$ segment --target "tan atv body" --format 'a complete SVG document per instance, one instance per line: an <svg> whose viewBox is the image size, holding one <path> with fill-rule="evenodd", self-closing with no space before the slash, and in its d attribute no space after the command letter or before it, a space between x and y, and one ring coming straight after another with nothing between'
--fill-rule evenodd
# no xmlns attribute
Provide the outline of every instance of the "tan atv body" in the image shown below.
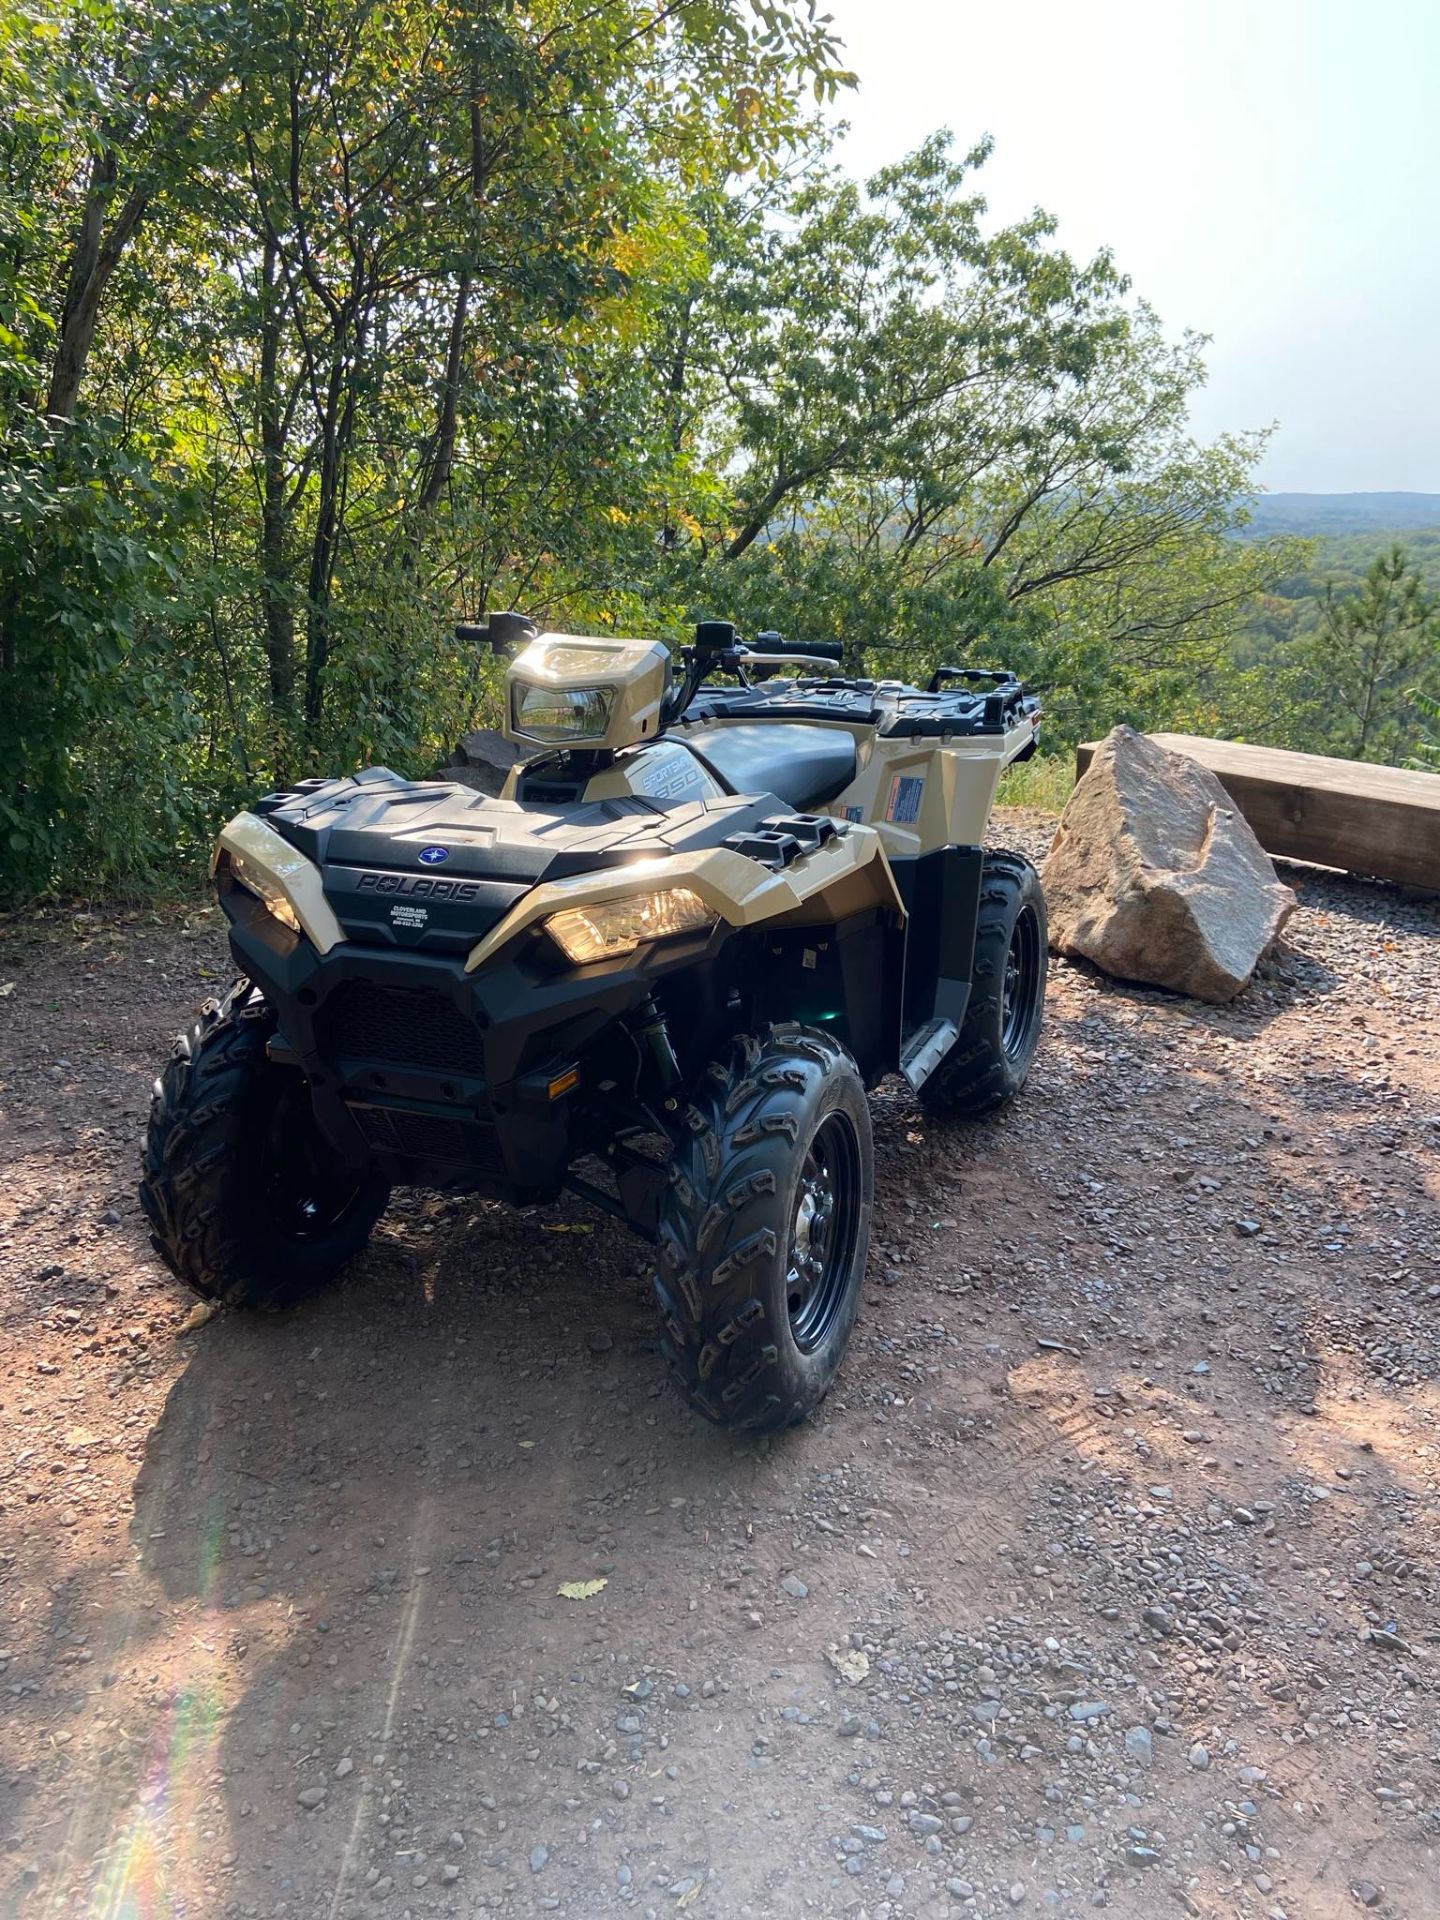
<svg viewBox="0 0 1440 1920"><path fill-rule="evenodd" d="M520 1204L550 1203L565 1188L615 1215L654 1244L662 1342L679 1386L707 1418L758 1429L792 1423L817 1403L839 1364L860 1299L874 1180L867 1090L898 1069L934 1111L983 1113L1020 1090L1034 1052L1045 986L1045 909L1033 869L982 844L1002 769L1036 747L1038 706L1009 675L943 669L927 690L840 675L836 659L764 636L747 648L724 623L703 623L677 674L668 649L650 641L540 633L516 615L461 631L507 650L506 732L532 751L497 798L376 768L264 796L222 830L212 870L241 981L198 1017L157 1086L141 1194L162 1257L204 1297L239 1305L284 1305L323 1284L364 1243L393 1183L477 1191Z"/></svg>

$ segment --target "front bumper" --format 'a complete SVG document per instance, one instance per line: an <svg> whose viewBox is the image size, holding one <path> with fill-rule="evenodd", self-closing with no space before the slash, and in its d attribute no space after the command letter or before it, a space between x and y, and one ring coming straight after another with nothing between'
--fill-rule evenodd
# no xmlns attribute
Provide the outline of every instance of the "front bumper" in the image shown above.
<svg viewBox="0 0 1440 1920"><path fill-rule="evenodd" d="M555 1096L553 1089L605 1028L644 1003L662 977L677 966L692 966L723 943L726 929L642 951L624 962L572 970L546 970L537 940L504 961L467 975L462 956L433 956L344 942L322 955L306 940L287 936L240 888L221 889L235 962L275 1008L279 1025L276 1053L305 1071L317 1119L332 1144L353 1163L372 1162L397 1183L474 1189L523 1203L554 1197L584 1142L576 1138L576 1108L588 1091L584 1084Z"/></svg>

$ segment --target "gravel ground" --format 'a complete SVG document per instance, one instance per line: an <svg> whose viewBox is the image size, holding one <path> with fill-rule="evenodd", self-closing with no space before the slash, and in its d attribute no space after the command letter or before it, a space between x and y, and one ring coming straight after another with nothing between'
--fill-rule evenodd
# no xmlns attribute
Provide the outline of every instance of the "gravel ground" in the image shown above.
<svg viewBox="0 0 1440 1920"><path fill-rule="evenodd" d="M665 1387L634 1242L577 1203L521 1216L473 1200L402 1194L345 1285L290 1317L186 1323L191 1304L149 1254L133 1194L148 1085L182 1013L228 976L216 916L48 915L0 922L0 1606L0 1912L151 1916L825 1915L911 1920L1107 1907L1126 1916L1440 1913L1440 907L1332 877L1287 873L1302 895L1285 951L1235 1007L1214 1010L1053 963L1047 1034L1030 1089L1001 1119L968 1128L936 1125L894 1084L876 1098L881 1189L865 1308L842 1379L811 1425L775 1444L736 1441L694 1422ZM1010 843L1044 850L1033 815L1003 822Z"/></svg>

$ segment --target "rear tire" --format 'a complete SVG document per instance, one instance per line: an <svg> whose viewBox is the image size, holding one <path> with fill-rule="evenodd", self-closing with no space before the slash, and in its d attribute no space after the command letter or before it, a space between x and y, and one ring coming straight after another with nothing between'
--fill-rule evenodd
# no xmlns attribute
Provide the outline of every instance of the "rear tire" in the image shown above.
<svg viewBox="0 0 1440 1920"><path fill-rule="evenodd" d="M873 1202L873 1140L864 1088L854 1060L834 1038L813 1029L785 1025L737 1040L729 1063L712 1065L676 1128L674 1156L659 1221L661 1260L654 1287L663 1322L662 1346L680 1391L699 1412L716 1424L758 1431L787 1427L807 1416L828 1390L849 1342L862 1290Z"/></svg>
<svg viewBox="0 0 1440 1920"><path fill-rule="evenodd" d="M297 1068L271 1062L266 1047L276 1025L273 1010L244 979L220 1003L207 1006L177 1041L172 1059L154 1087L139 1196L156 1250L173 1272L209 1302L271 1310L291 1305L327 1284L362 1250L388 1201L389 1187L373 1173L349 1170L321 1136L312 1113L307 1083Z"/></svg>
<svg viewBox="0 0 1440 1920"><path fill-rule="evenodd" d="M1048 929L1045 901L1038 873L1028 860L1012 852L994 851L984 855L970 999L958 1039L918 1092L921 1104L931 1111L954 1116L981 1116L1017 1096L1026 1081L1042 1027L1048 960Z"/></svg>

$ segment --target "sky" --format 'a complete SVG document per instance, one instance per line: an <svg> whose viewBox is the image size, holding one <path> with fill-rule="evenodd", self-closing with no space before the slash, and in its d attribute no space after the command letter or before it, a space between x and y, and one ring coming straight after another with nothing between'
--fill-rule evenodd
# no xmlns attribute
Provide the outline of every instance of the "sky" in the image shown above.
<svg viewBox="0 0 1440 1920"><path fill-rule="evenodd" d="M948 125L962 151L987 131L997 143L979 181L997 221L1017 218L1040 206L1059 218L1059 243L1082 256L1106 246L1170 329L1208 333L1210 378L1192 413L1197 436L1277 425L1258 476L1270 491L1440 490L1440 0L997 0L824 0L861 84L846 100L842 164L862 176Z"/></svg>

